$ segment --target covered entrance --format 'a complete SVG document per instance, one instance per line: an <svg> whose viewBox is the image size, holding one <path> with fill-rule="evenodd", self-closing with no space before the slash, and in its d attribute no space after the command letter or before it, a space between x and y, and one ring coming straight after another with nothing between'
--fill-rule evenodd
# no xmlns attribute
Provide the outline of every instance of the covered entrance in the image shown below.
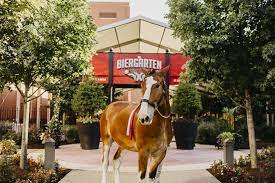
<svg viewBox="0 0 275 183"><path fill-rule="evenodd" d="M139 88L140 83L144 78L141 68L159 70L170 64L170 71L165 83L169 85L178 85L180 73L185 71L184 64L191 58L180 55L180 50L182 46L181 42L173 37L173 31L166 24L141 16L128 19L115 23L101 27L97 31L98 35L97 38L98 44L96 48L98 52L91 58L91 64L93 68L93 72L100 82L108 87L110 101L113 101L115 90L119 88L124 88L123 91L129 95L124 95L123 100L135 101L135 98L140 99L140 90L135 88ZM129 88L126 91L125 88Z"/></svg>

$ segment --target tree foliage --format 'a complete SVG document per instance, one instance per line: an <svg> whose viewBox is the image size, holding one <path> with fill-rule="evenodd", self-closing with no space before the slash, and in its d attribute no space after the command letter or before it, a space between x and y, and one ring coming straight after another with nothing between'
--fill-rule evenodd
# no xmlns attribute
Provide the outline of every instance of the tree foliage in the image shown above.
<svg viewBox="0 0 275 183"><path fill-rule="evenodd" d="M169 0L170 12L168 16L170 24L175 31L175 35L181 38L184 44L185 53L191 55L193 61L189 63L190 74L194 80L212 81L232 96L238 96L243 95L245 88L261 87L264 88L268 85L274 85L275 53L275 33L275 12L274 1L270 0L249 0L243 1L221 0L216 1L210 0L201 1L191 0Z"/></svg>
<svg viewBox="0 0 275 183"><path fill-rule="evenodd" d="M107 97L104 95L103 86L96 81L95 79L91 78L85 78L87 79L82 82L81 82L73 97L72 103L72 107L73 109L79 116L84 117L96 117L96 114L106 106Z"/></svg>
<svg viewBox="0 0 275 183"><path fill-rule="evenodd" d="M183 116L188 118L193 117L202 109L201 97L196 88L194 84L187 83L183 82L181 82L177 89L174 98L173 96L173 100L172 111L181 117Z"/></svg>
<svg viewBox="0 0 275 183"><path fill-rule="evenodd" d="M41 0L2 0L0 6L0 85L7 84L14 84L22 96L24 103L24 114L22 135L20 167L23 169L26 165L27 157L28 129L29 125L29 111L30 101L40 96L33 95L41 88L47 89L52 88L59 89L66 85L66 81L71 81L83 74L89 65L89 61L95 42L95 35L96 27L89 16L88 9L88 4L86 0L49 0L45 1ZM32 87L37 87L33 92ZM18 85L23 83L24 87Z"/></svg>
<svg viewBox="0 0 275 183"><path fill-rule="evenodd" d="M274 48L275 44L275 9L273 0L204 0L200 1L194 0L167 0L171 11L168 15L171 27L175 30L174 34L180 38L184 44L185 53L190 55L192 60L189 64L189 72L191 80L197 81L201 81L214 84L219 91L228 96L239 106L242 106L246 111L251 158L251 164L252 168L257 168L256 146L254 124L252 108L254 94L269 90L270 91L274 90L274 84L275 52Z"/></svg>
<svg viewBox="0 0 275 183"><path fill-rule="evenodd" d="M4 0L1 6L1 14L0 19L1 23L0 32L0 76L1 80L10 83L17 84L21 82L28 86L42 86L48 83L57 83L64 78L73 77L86 69L89 63L89 58L95 42L95 32L96 28L88 15L88 9L86 0L70 0L66 1L58 0L41 1L21 0Z"/></svg>

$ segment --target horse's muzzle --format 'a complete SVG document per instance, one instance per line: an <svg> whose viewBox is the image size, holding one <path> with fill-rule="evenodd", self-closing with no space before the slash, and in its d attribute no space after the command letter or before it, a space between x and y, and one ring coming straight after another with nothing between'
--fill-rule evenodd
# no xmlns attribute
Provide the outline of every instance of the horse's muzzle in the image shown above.
<svg viewBox="0 0 275 183"><path fill-rule="evenodd" d="M146 116L145 118L139 118L140 123L143 125L150 125L152 120L148 117L150 116Z"/></svg>

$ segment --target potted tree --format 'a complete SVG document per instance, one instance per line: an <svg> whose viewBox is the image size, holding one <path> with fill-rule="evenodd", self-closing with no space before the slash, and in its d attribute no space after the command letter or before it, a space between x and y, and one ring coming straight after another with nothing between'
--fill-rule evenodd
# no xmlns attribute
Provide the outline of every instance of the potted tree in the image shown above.
<svg viewBox="0 0 275 183"><path fill-rule="evenodd" d="M73 97L72 104L72 109L76 112L77 116L77 125L80 142L82 149L98 149L99 145L100 136L99 131L99 122L98 113L105 107L107 99L103 91L103 86L97 83L95 79L91 76L84 79L80 84L75 93Z"/></svg>
<svg viewBox="0 0 275 183"><path fill-rule="evenodd" d="M195 144L195 140L197 133L197 123L195 123L195 117L200 110L202 109L201 98L201 97L196 88L194 84L189 83L181 81L176 92L174 97L173 98L172 111L176 114L176 118L173 123L173 127L176 141L177 148L180 149L185 149L190 150L194 148Z"/></svg>

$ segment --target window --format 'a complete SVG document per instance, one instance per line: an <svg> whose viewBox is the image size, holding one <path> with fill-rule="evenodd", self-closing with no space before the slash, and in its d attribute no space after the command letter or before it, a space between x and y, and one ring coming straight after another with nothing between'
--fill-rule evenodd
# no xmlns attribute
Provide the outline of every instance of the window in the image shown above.
<svg viewBox="0 0 275 183"><path fill-rule="evenodd" d="M100 18L117 18L117 13L115 12L100 12L99 15Z"/></svg>

